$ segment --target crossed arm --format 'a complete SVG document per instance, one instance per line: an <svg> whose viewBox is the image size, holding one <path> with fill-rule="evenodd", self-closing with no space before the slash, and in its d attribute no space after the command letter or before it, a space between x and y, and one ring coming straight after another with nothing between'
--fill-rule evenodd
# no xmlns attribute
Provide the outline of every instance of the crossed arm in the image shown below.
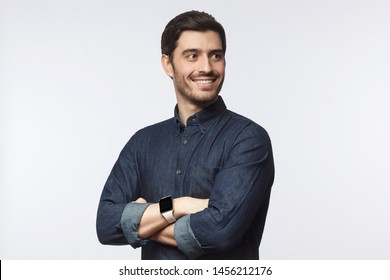
<svg viewBox="0 0 390 280"><path fill-rule="evenodd" d="M174 199L173 203L174 213L177 222L170 225L160 213L158 203L146 203L145 199L139 197L140 193L137 189L138 183L138 167L130 152L123 151L114 167L106 183L98 209L97 226L98 237L101 243L114 245L121 244L129 244L135 248L145 245L148 239L176 247L190 258L196 258L202 254L218 253L229 250L239 243L254 219L264 219L267 207L274 174L272 151L269 139L265 131L250 127L246 130L240 132L223 166L213 180L213 188L209 199L197 199L190 197L182 197ZM262 217L254 217L262 206Z"/></svg>
<svg viewBox="0 0 390 280"><path fill-rule="evenodd" d="M151 239L164 244L172 246L178 246L174 237L174 228L175 224L169 224L160 212L158 203L155 203L148 206L142 216L141 219L138 230L138 236L143 239L151 238ZM208 199L199 199L191 197L181 197L173 199L174 210L173 214L176 220L186 215L192 214L204 210L208 205ZM147 202L144 198L139 198L133 203L145 203Z"/></svg>

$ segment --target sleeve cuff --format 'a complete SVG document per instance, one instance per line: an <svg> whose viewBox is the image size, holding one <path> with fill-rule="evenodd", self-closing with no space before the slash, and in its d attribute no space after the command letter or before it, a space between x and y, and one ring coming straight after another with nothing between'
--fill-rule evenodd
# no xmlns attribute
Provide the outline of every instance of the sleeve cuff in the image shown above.
<svg viewBox="0 0 390 280"><path fill-rule="evenodd" d="M121 226L124 234L129 244L134 248L136 248L144 245L149 241L139 238L138 233L138 228L143 214L146 209L151 203L128 203L124 209L122 213L121 220Z"/></svg>
<svg viewBox="0 0 390 280"><path fill-rule="evenodd" d="M183 217L176 221L174 231L174 237L176 241L178 247L185 255L191 259L196 259L204 253L199 242L196 238L190 226L190 215L188 215Z"/></svg>

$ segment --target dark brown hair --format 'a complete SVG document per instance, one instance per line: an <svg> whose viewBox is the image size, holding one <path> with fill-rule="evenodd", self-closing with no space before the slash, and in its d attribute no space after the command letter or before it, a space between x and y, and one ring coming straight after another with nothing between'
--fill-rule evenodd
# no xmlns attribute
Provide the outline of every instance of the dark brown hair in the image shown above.
<svg viewBox="0 0 390 280"><path fill-rule="evenodd" d="M222 49L225 54L226 50L226 37L225 32L223 27L220 23L216 21L214 17L209 14L204 12L194 11L190 11L181 14L172 19L166 26L162 34L161 41L161 48L162 54L168 55L172 60L172 55L174 51L177 46L177 42L182 32L188 30L201 31L205 31L209 30L217 32L219 34L222 44Z"/></svg>

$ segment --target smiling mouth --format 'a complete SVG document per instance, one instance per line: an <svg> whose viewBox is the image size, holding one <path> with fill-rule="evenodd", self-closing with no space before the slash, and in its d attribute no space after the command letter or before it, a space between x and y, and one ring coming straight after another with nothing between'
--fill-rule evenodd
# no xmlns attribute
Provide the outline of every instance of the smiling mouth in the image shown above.
<svg viewBox="0 0 390 280"><path fill-rule="evenodd" d="M199 84L209 84L213 83L216 79L193 79L192 81Z"/></svg>

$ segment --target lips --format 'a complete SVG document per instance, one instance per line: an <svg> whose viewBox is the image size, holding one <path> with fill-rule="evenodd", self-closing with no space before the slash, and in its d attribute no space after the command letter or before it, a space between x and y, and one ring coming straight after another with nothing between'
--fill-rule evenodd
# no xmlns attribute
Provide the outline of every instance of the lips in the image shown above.
<svg viewBox="0 0 390 280"><path fill-rule="evenodd" d="M213 75L214 76L199 76L191 77L191 81L195 83L200 86L204 87L207 86L211 86L217 79L217 77Z"/></svg>

